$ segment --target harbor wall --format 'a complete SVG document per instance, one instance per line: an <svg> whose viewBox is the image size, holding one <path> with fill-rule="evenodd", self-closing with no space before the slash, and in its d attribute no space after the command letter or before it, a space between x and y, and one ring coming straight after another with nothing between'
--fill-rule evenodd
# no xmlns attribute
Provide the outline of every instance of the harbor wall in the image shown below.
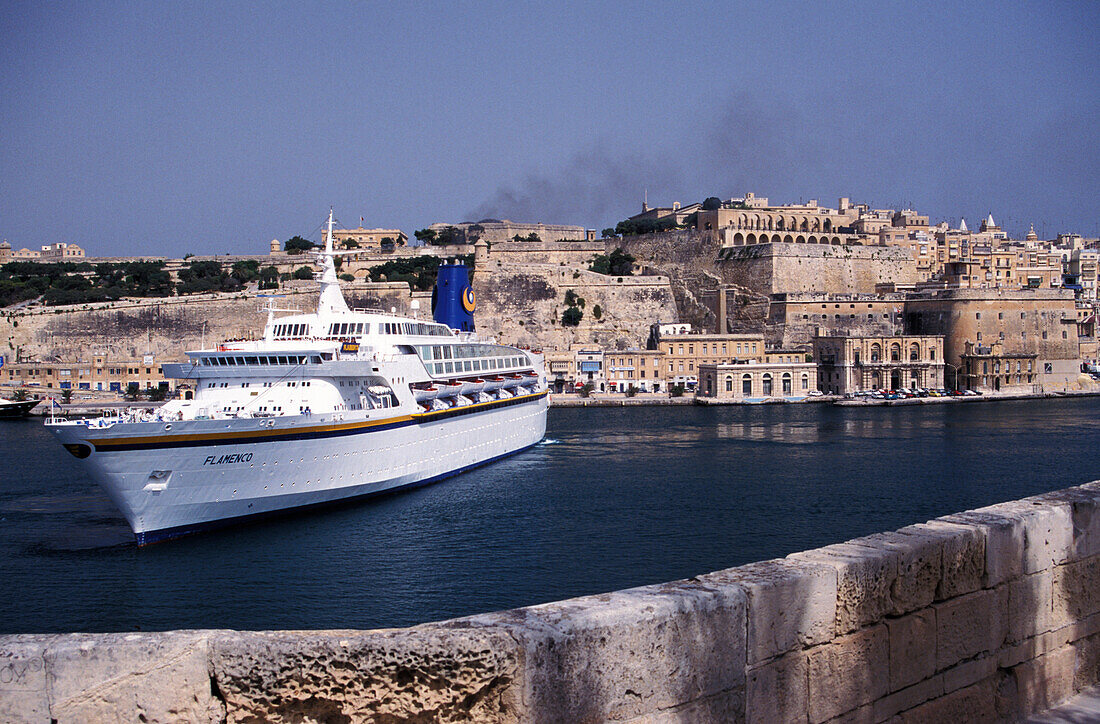
<svg viewBox="0 0 1100 724"><path fill-rule="evenodd" d="M19 635L0 637L0 721L75 721L214 722L291 721L446 722L875 722L1012 721L1057 704L1098 681L1100 670L1100 481L962 513L814 550L662 584L394 630L246 632L218 631L112 634Z"/></svg>

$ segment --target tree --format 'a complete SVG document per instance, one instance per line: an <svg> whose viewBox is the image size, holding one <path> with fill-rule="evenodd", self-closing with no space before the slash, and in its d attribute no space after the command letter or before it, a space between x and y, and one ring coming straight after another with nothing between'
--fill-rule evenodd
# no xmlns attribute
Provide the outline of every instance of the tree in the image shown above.
<svg viewBox="0 0 1100 724"><path fill-rule="evenodd" d="M414 237L424 244L427 245L432 245L436 243L437 232L429 228L414 231Z"/></svg>
<svg viewBox="0 0 1100 724"><path fill-rule="evenodd" d="M602 238L608 238L616 236L615 228L604 228L601 232Z"/></svg>
<svg viewBox="0 0 1100 724"><path fill-rule="evenodd" d="M669 393L670 397L682 397L685 391L685 386L682 384L676 384L669 387Z"/></svg>
<svg viewBox="0 0 1100 724"><path fill-rule="evenodd" d="M247 283L259 278L259 262L256 260L243 260L232 263L230 276L242 283Z"/></svg>
<svg viewBox="0 0 1100 724"><path fill-rule="evenodd" d="M289 254L298 254L315 248L316 244L299 236L295 236L284 243L284 251Z"/></svg>
<svg viewBox="0 0 1100 724"><path fill-rule="evenodd" d="M711 211L720 209L722 206L722 201L717 197L712 196L705 199L702 204L702 209L706 211Z"/></svg>
<svg viewBox="0 0 1100 724"><path fill-rule="evenodd" d="M345 249L356 249L360 247L359 243L356 240L349 238L342 240L342 244Z"/></svg>
<svg viewBox="0 0 1100 724"><path fill-rule="evenodd" d="M73 391L71 388L66 388L61 391L62 401L64 404L68 404L71 402Z"/></svg>
<svg viewBox="0 0 1100 724"><path fill-rule="evenodd" d="M578 326L583 316L583 312L578 307L568 307L563 313L561 321L563 326Z"/></svg>
<svg viewBox="0 0 1100 724"><path fill-rule="evenodd" d="M577 306L578 295L571 289L566 291L565 296L565 304L569 307L573 307Z"/></svg>
<svg viewBox="0 0 1100 724"><path fill-rule="evenodd" d="M602 274L612 276L628 276L632 275L635 258L620 247L612 251L610 255L597 255L590 263L590 270Z"/></svg>
<svg viewBox="0 0 1100 724"><path fill-rule="evenodd" d="M585 398L589 397L595 389L595 384L591 381L587 381L582 387L580 391L580 395Z"/></svg>
<svg viewBox="0 0 1100 724"><path fill-rule="evenodd" d="M436 245L443 245L462 244L464 239L461 230L454 226L447 226L439 232L433 243Z"/></svg>
<svg viewBox="0 0 1100 724"><path fill-rule="evenodd" d="M389 237L383 237L380 241L380 250L390 252L396 248L396 242L393 238Z"/></svg>
<svg viewBox="0 0 1100 724"><path fill-rule="evenodd" d="M153 387L147 387L143 394L151 401L157 402L165 400L166 394L166 388L159 386Z"/></svg>
<svg viewBox="0 0 1100 724"><path fill-rule="evenodd" d="M347 282L355 282L355 276L349 273L345 273L338 276L340 279Z"/></svg>
<svg viewBox="0 0 1100 724"><path fill-rule="evenodd" d="M272 265L259 270L259 290L269 290L278 289L279 285L279 273L276 267Z"/></svg>
<svg viewBox="0 0 1100 724"><path fill-rule="evenodd" d="M125 395L125 399L130 400L135 400L140 392L140 388L139 383L135 382L129 382L126 388Z"/></svg>
<svg viewBox="0 0 1100 724"><path fill-rule="evenodd" d="M597 320L601 319L603 312L601 306L597 304L598 305L594 305L592 312L594 318Z"/></svg>
<svg viewBox="0 0 1100 724"><path fill-rule="evenodd" d="M630 384L625 392L627 397L633 398L638 394L639 390L634 384Z"/></svg>
<svg viewBox="0 0 1100 724"><path fill-rule="evenodd" d="M11 400L18 402L26 401L28 398L28 394L26 388L20 388L15 390L12 396Z"/></svg>
<svg viewBox="0 0 1100 724"><path fill-rule="evenodd" d="M313 280L313 272L311 268L303 265L293 272L293 279L300 280Z"/></svg>

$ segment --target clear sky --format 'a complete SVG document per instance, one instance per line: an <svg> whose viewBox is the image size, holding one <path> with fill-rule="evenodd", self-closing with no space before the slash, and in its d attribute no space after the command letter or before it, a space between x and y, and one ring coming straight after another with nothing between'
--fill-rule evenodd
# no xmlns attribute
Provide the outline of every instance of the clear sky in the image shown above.
<svg viewBox="0 0 1100 724"><path fill-rule="evenodd" d="M332 204L342 223L414 230L430 224L493 217L604 228L638 211L646 189L651 205L739 196L749 190L782 204L815 198L832 207L840 195L878 207L911 206L939 221L966 217L972 228L989 212L1010 232L1022 236L1031 222L1044 238L1065 230L1098 235L1100 187L1100 2L680 2L433 3L55 2L4 2L0 36L0 236L18 248L68 240L96 254L262 253L270 239L315 234Z"/></svg>

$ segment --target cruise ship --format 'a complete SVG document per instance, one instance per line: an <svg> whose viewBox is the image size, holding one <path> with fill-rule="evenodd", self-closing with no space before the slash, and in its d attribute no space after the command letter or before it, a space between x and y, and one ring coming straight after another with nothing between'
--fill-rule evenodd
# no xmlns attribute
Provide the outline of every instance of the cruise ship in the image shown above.
<svg viewBox="0 0 1100 724"><path fill-rule="evenodd" d="M315 313L277 308L273 298L263 307L268 317L261 340L219 343L216 348L187 352L188 362L163 365L165 374L194 386L192 398L171 400L156 410L81 420L48 419L46 426L104 489L129 522L139 546L246 519L428 484L512 454L540 442L545 432L549 390L540 354L476 337L473 322L475 300L465 265L441 264L433 299L433 320L427 321L373 310L348 308L335 271L331 211L320 266L320 295Z"/></svg>

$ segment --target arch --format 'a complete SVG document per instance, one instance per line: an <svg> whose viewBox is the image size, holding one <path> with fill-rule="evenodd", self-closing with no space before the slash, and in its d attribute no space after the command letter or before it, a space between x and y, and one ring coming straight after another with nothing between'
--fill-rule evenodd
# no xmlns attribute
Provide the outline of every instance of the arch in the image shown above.
<svg viewBox="0 0 1100 724"><path fill-rule="evenodd" d="M784 236L783 241L786 243L792 243L795 241L794 240L790 234L788 234Z"/></svg>
<svg viewBox="0 0 1100 724"><path fill-rule="evenodd" d="M777 230L784 230L784 226L785 224L784 220L782 216L781 216L773 220L775 224L774 229Z"/></svg>
<svg viewBox="0 0 1100 724"><path fill-rule="evenodd" d="M900 371L896 369L892 371L890 376L891 380L891 390L896 390L901 388L901 375Z"/></svg>
<svg viewBox="0 0 1100 724"><path fill-rule="evenodd" d="M797 230L798 224L797 217L791 216L788 220L788 229L793 230L791 231Z"/></svg>
<svg viewBox="0 0 1100 724"><path fill-rule="evenodd" d="M881 378L879 372L874 372L872 375L872 389L881 389Z"/></svg>
<svg viewBox="0 0 1100 724"><path fill-rule="evenodd" d="M915 342L910 345L910 353L909 357L910 361L919 361L920 357L920 352L919 345Z"/></svg>
<svg viewBox="0 0 1100 724"><path fill-rule="evenodd" d="M745 214L741 214L738 218L738 224L739 228L744 228L747 224L747 217Z"/></svg>
<svg viewBox="0 0 1100 724"><path fill-rule="evenodd" d="M752 379L751 375L746 373L742 377L742 396L751 396L752 392Z"/></svg>
<svg viewBox="0 0 1100 724"><path fill-rule="evenodd" d="M832 231L832 224L830 219L826 218L823 223L822 230L827 233Z"/></svg>
<svg viewBox="0 0 1100 724"><path fill-rule="evenodd" d="M814 217L811 227L811 231L816 232L821 231L821 222L820 218Z"/></svg>
<svg viewBox="0 0 1100 724"><path fill-rule="evenodd" d="M746 238L746 244L753 245L757 243L757 236L753 233L749 233Z"/></svg>
<svg viewBox="0 0 1100 724"><path fill-rule="evenodd" d="M879 343L876 342L871 345L871 362L880 362L882 357L882 349Z"/></svg>
<svg viewBox="0 0 1100 724"><path fill-rule="evenodd" d="M801 221L799 226L799 230L803 232L809 232L809 222L807 218L803 217Z"/></svg>
<svg viewBox="0 0 1100 724"><path fill-rule="evenodd" d="M783 374L781 380L781 387L783 395L789 395L793 394L792 383L792 375L788 372Z"/></svg>
<svg viewBox="0 0 1100 724"><path fill-rule="evenodd" d="M770 373L765 373L762 378L762 393L764 397L772 396L773 392L772 377Z"/></svg>
<svg viewBox="0 0 1100 724"><path fill-rule="evenodd" d="M832 244L836 245L840 245L841 241L839 237L833 237L832 240Z"/></svg>
<svg viewBox="0 0 1100 724"><path fill-rule="evenodd" d="M775 243L780 243L781 239L781 238L778 234L774 234L772 237L772 242Z"/></svg>
<svg viewBox="0 0 1100 724"><path fill-rule="evenodd" d="M796 243L806 243L806 237L800 234L795 239Z"/></svg>
<svg viewBox="0 0 1100 724"><path fill-rule="evenodd" d="M734 245L743 245L745 242L745 236L739 232L734 235Z"/></svg>
<svg viewBox="0 0 1100 724"><path fill-rule="evenodd" d="M808 243L815 244L817 243L817 237L811 234L807 239Z"/></svg>
<svg viewBox="0 0 1100 724"><path fill-rule="evenodd" d="M752 228L757 230L761 229L761 220L759 215L754 215L753 220L753 224Z"/></svg>
<svg viewBox="0 0 1100 724"><path fill-rule="evenodd" d="M901 357L901 347L899 343L895 342L890 345L890 360L895 362L900 361Z"/></svg>
<svg viewBox="0 0 1100 724"><path fill-rule="evenodd" d="M733 389L733 379L732 375L727 375L725 378L725 391L732 393Z"/></svg>
<svg viewBox="0 0 1100 724"><path fill-rule="evenodd" d="M807 373L803 373L801 377L801 389L805 391L809 389L809 378Z"/></svg>

